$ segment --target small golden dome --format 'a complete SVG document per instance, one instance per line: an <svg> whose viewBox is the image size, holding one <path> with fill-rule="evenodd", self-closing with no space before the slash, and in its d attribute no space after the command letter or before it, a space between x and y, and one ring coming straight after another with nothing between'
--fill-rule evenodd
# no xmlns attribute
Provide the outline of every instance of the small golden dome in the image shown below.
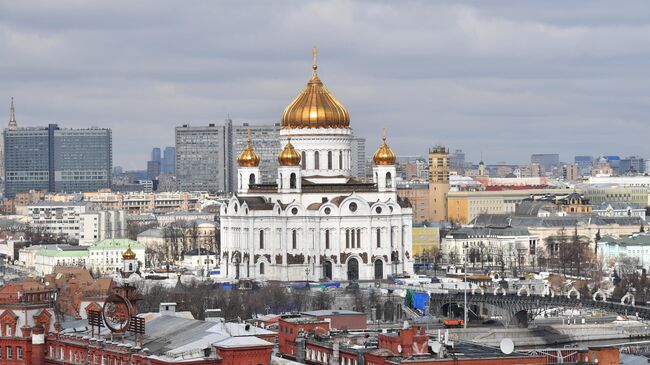
<svg viewBox="0 0 650 365"><path fill-rule="evenodd" d="M132 260L136 259L136 254L131 250L131 246L129 245L128 249L124 252L122 256L123 260Z"/></svg>
<svg viewBox="0 0 650 365"><path fill-rule="evenodd" d="M238 162L239 166L244 167L258 167L260 163L260 157L257 155L252 146L250 136L250 129L248 129L248 143L246 147L242 151L238 157Z"/></svg>
<svg viewBox="0 0 650 365"><path fill-rule="evenodd" d="M284 148L281 152L278 157L278 161L281 166L299 166L301 161L301 155L296 151L294 147L291 143L289 138L288 142Z"/></svg>
<svg viewBox="0 0 650 365"><path fill-rule="evenodd" d="M391 148L387 145L386 140L386 136L384 135L382 144L375 153L373 157L373 160L376 165L395 165L396 157L394 153Z"/></svg>
<svg viewBox="0 0 650 365"><path fill-rule="evenodd" d="M281 122L282 128L349 128L349 114L347 110L324 86L317 74L316 49L314 47L314 55L313 74L305 89L287 106L282 115Z"/></svg>

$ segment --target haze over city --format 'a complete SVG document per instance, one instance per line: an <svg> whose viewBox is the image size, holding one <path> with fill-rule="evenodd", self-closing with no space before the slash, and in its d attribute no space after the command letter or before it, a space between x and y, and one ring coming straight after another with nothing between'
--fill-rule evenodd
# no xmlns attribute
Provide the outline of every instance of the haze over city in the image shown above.
<svg viewBox="0 0 650 365"><path fill-rule="evenodd" d="M369 154L379 145L382 127L388 127L392 147L401 155L425 155L428 147L437 143L466 150L468 160L478 161L482 151L486 162L524 163L532 153L559 152L562 160L571 161L575 154L642 154L647 151L644 134L650 103L647 62L650 37L650 4L644 1L627 2L621 7L605 1L555 2L436 2L422 1L390 2L218 2L196 3L157 1L99 3L72 1L43 2L7 1L0 3L0 109L8 112L10 96L15 98L19 126L40 126L55 122L64 127L100 126L113 129L114 164L136 169L147 161L152 146L174 145L174 126L186 123L197 125L222 122L229 114L235 123L275 123L311 73L311 47L319 47L319 72L326 85L349 110L355 134L366 138Z"/></svg>

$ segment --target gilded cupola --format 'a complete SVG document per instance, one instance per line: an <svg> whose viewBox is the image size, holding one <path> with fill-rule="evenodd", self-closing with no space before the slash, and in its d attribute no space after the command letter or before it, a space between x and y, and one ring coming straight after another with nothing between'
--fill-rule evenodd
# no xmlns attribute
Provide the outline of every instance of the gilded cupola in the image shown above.
<svg viewBox="0 0 650 365"><path fill-rule="evenodd" d="M392 150L386 142L386 136L384 131L383 139L382 143L374 155L373 158L375 165L394 165L396 160L396 156Z"/></svg>
<svg viewBox="0 0 650 365"><path fill-rule="evenodd" d="M247 145L242 151L238 157L238 163L240 167L258 167L260 163L260 158L254 150L251 143L250 133L250 129L248 129L248 140Z"/></svg>
<svg viewBox="0 0 650 365"><path fill-rule="evenodd" d="M313 74L305 89L287 106L282 115L281 122L282 128L349 128L349 114L347 110L325 87L317 74L317 64L316 59L317 51L314 47L314 53Z"/></svg>
<svg viewBox="0 0 650 365"><path fill-rule="evenodd" d="M299 153L295 149L291 142L290 137L283 150L281 152L278 157L278 161L281 166L299 166L301 161L301 157Z"/></svg>
<svg viewBox="0 0 650 365"><path fill-rule="evenodd" d="M122 255L123 260L132 260L136 259L136 255L132 250L130 244L128 248Z"/></svg>

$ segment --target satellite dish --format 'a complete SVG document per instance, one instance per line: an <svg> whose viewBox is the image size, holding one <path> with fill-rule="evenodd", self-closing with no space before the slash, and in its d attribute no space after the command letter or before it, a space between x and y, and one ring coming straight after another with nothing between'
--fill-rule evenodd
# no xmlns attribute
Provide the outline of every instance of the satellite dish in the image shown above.
<svg viewBox="0 0 650 365"><path fill-rule="evenodd" d="M442 346L440 342L436 341L429 341L429 344L432 352L436 354L438 354L440 351Z"/></svg>
<svg viewBox="0 0 650 365"><path fill-rule="evenodd" d="M398 344L397 349L398 353L400 353L401 355L402 351L402 346Z"/></svg>
<svg viewBox="0 0 650 365"><path fill-rule="evenodd" d="M507 355L511 354L514 350L514 344L512 340L508 338L505 338L501 340L500 345L500 349L502 353Z"/></svg>

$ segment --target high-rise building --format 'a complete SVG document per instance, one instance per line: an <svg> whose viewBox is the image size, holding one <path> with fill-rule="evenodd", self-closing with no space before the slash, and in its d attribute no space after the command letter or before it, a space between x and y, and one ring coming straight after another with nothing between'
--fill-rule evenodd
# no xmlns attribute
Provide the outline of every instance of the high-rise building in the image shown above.
<svg viewBox="0 0 650 365"><path fill-rule="evenodd" d="M17 129L17 124L15 116L14 100L12 96L11 101L10 110L9 114L8 129L13 130ZM4 162L4 138L0 138L0 176L4 176L5 167Z"/></svg>
<svg viewBox="0 0 650 365"><path fill-rule="evenodd" d="M465 167L465 154L462 149L456 149L453 153L449 155L449 167L453 169L461 169Z"/></svg>
<svg viewBox="0 0 650 365"><path fill-rule="evenodd" d="M161 172L167 174L175 174L176 170L176 151L175 147L168 146L164 148Z"/></svg>
<svg viewBox="0 0 650 365"><path fill-rule="evenodd" d="M574 164L564 164L562 170L562 174L564 179L570 181L575 181L579 179L581 175L579 173L578 165Z"/></svg>
<svg viewBox="0 0 650 365"><path fill-rule="evenodd" d="M216 193L229 191L229 177L228 162L230 138L226 127L213 124L206 126L191 126L187 124L175 128L176 156L176 172L180 191L206 191Z"/></svg>
<svg viewBox="0 0 650 365"><path fill-rule="evenodd" d="M161 162L161 149L157 147L156 147L152 149L151 156L151 161L160 162Z"/></svg>
<svg viewBox="0 0 650 365"><path fill-rule="evenodd" d="M161 163L162 162L153 160L154 161L148 161L147 164L147 179L152 180L156 180L161 173Z"/></svg>
<svg viewBox="0 0 650 365"><path fill-rule="evenodd" d="M593 156L581 155L583 156L575 156L574 158L574 162L578 167L578 171L581 176L587 176L591 175L591 171L593 167L593 163L594 161Z"/></svg>
<svg viewBox="0 0 650 365"><path fill-rule="evenodd" d="M543 166L545 171L552 171L554 167L559 166L559 154L531 154L531 164L535 164L535 163L539 164Z"/></svg>
<svg viewBox="0 0 650 365"><path fill-rule="evenodd" d="M274 183L277 177L277 171L278 165L277 156L281 150L280 139L280 131L281 127L279 123L271 125L252 125L248 123L244 123L240 126L231 126L232 134L232 142L230 166L230 186L234 188L236 185L238 164L237 163L237 157L247 145L248 137L248 132L250 129L250 135L251 143L261 160L260 166L260 183Z"/></svg>
<svg viewBox="0 0 650 365"><path fill-rule="evenodd" d="M9 128L4 131L5 161L5 196L11 197L20 192L27 192L31 190L46 190L52 192L86 192L110 187L110 177L112 166L112 135L110 129L91 128L87 129L61 129L55 124L51 124L47 127L17 128Z"/></svg>
<svg viewBox="0 0 650 365"><path fill-rule="evenodd" d="M447 221L447 195L449 191L449 181L448 150L443 146L436 146L429 149L429 172L430 176L429 189L429 197L430 201L429 206L430 221Z"/></svg>
<svg viewBox="0 0 650 365"><path fill-rule="evenodd" d="M353 137L351 140L351 175L358 179L362 179L366 178L366 168L367 164L366 160L365 147L366 142L365 138Z"/></svg>
<svg viewBox="0 0 650 365"><path fill-rule="evenodd" d="M636 156L631 156L620 160L620 173L624 174L629 173L645 173L645 161L642 157Z"/></svg>

